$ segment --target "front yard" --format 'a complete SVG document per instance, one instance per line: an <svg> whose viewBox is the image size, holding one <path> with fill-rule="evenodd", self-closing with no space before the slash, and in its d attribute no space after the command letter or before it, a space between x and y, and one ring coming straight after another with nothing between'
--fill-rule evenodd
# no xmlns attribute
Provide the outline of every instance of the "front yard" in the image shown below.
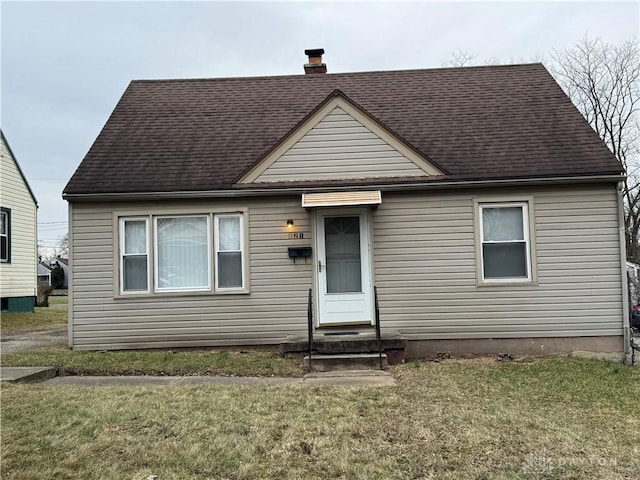
<svg viewBox="0 0 640 480"><path fill-rule="evenodd" d="M36 307L34 313L26 313L4 312L0 317L0 334L7 334L19 332L61 327L67 326L67 296L49 296L50 307Z"/></svg>
<svg viewBox="0 0 640 480"><path fill-rule="evenodd" d="M2 479L60 478L145 479L393 479L627 479L640 478L640 370L604 361L556 358L525 363L498 363L491 359L414 362L392 369L399 385L386 388L237 387L219 386L193 387L58 387L45 385L2 385Z"/></svg>
<svg viewBox="0 0 640 480"><path fill-rule="evenodd" d="M58 368L60 375L223 375L246 376L300 376L304 374L301 358L289 359L281 357L275 348L253 348L244 350L228 349L176 351L170 350L87 352L73 351L65 347L53 347L20 353L5 354L0 357L1 366L52 366Z"/></svg>

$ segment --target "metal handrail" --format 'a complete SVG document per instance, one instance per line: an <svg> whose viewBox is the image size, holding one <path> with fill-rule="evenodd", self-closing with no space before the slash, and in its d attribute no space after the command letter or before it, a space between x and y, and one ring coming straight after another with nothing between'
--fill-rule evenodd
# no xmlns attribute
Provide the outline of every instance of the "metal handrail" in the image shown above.
<svg viewBox="0 0 640 480"><path fill-rule="evenodd" d="M383 370L382 349L381 335L380 328L380 317L378 297L377 290L377 286L374 286L374 296L375 316L375 320L376 336L378 345L379 361L380 370Z"/></svg>
<svg viewBox="0 0 640 480"><path fill-rule="evenodd" d="M310 287L308 297L308 309L307 313L308 327L308 351L309 367L309 371L312 371L312 358L313 336L313 319L312 306L313 308L312 301L312 290Z"/></svg>

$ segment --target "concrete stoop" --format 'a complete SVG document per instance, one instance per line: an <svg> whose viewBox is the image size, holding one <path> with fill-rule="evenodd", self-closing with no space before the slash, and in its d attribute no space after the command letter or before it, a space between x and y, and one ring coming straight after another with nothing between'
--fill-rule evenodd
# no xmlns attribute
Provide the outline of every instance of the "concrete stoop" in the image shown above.
<svg viewBox="0 0 640 480"><path fill-rule="evenodd" d="M322 372L337 370L357 370L380 369L379 352L379 347L375 332L370 329L363 330L353 329L351 330L331 330L323 332L316 332L313 339L313 350L311 360L311 370ZM393 364L404 363L405 351L408 341L396 331L384 331L381 336L383 368ZM293 353L308 353L308 340L306 335L288 335L280 345L281 353L285 355ZM305 367L309 370L309 359L307 355L304 360Z"/></svg>

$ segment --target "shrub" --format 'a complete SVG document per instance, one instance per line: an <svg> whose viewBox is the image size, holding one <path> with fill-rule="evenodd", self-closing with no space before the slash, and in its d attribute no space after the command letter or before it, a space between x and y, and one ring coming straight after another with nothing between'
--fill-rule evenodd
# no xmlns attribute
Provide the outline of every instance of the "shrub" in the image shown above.
<svg viewBox="0 0 640 480"><path fill-rule="evenodd" d="M51 282L53 289L57 289L62 287L64 283L64 271L58 263L51 271Z"/></svg>
<svg viewBox="0 0 640 480"><path fill-rule="evenodd" d="M49 296L54 289L52 286L43 285L39 285L37 292L37 307L49 307Z"/></svg>

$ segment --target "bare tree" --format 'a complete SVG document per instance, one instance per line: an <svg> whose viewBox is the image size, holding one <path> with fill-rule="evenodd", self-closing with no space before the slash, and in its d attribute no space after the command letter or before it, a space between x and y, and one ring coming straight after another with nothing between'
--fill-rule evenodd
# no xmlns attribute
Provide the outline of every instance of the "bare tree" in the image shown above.
<svg viewBox="0 0 640 480"><path fill-rule="evenodd" d="M460 67L471 66L475 64L476 54L471 54L467 52L460 49L455 52L451 54L451 58L448 60L442 62L442 65L446 67Z"/></svg>
<svg viewBox="0 0 640 480"><path fill-rule="evenodd" d="M69 242L68 233L66 233L58 240L58 245L56 249L56 256L59 256L63 258L68 258L69 254Z"/></svg>
<svg viewBox="0 0 640 480"><path fill-rule="evenodd" d="M48 259L48 254L47 250L42 241L43 240L38 240L37 245L38 263L44 262Z"/></svg>
<svg viewBox="0 0 640 480"><path fill-rule="evenodd" d="M631 39L619 45L612 45L586 36L571 48L552 51L552 61L547 65L555 78L585 118L623 165L628 175L623 187L627 257L640 264L640 47L637 39ZM442 63L446 66L474 66L477 55L458 50L449 60ZM498 59L494 58L484 62L495 65L501 63ZM545 56L538 54L531 61L542 61Z"/></svg>
<svg viewBox="0 0 640 480"><path fill-rule="evenodd" d="M592 127L599 135L626 169L628 177L624 183L623 192L625 203L625 223L627 256L637 262L640 261L640 121L640 48L637 39L628 40L620 45L607 44L600 39L591 39L586 36L571 48L552 52L552 57L554 61L551 70L556 79Z"/></svg>
<svg viewBox="0 0 640 480"><path fill-rule="evenodd" d="M521 57L518 58L512 57L506 62L495 56L489 58L479 62L477 61L478 55L459 49L457 51L452 53L450 58L442 62L442 66L447 67L465 67L481 65L499 65L506 64L543 63L545 59L544 54L537 53L528 59Z"/></svg>

